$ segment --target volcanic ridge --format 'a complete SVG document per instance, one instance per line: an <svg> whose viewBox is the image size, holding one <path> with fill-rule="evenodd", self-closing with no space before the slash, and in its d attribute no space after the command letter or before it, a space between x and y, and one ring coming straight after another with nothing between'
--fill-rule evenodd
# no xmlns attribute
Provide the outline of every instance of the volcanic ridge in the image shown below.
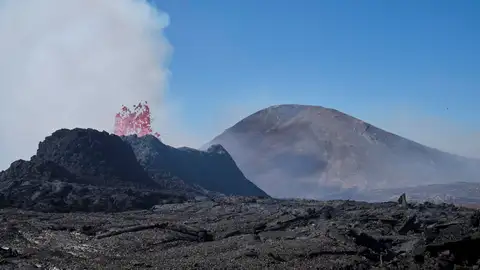
<svg viewBox="0 0 480 270"><path fill-rule="evenodd" d="M191 149L178 149L167 146L151 135L140 137L134 136L122 137L90 129L62 129L55 132L40 143L36 154L28 161L22 160L14 161L8 169L0 173L0 207L15 207L29 210L62 212L81 211L121 211L137 209L145 209L161 203L183 201L197 197L206 197L232 195L259 196L269 196L245 178L227 152L221 150L221 146L213 146L205 152Z"/></svg>

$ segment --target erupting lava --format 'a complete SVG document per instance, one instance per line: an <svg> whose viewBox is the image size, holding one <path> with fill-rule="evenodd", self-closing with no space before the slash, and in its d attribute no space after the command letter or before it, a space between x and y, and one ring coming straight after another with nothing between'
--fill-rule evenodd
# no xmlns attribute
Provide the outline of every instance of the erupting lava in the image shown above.
<svg viewBox="0 0 480 270"><path fill-rule="evenodd" d="M146 101L133 106L133 113L130 109L123 105L122 106L121 112L116 114L115 119L114 134L119 136L136 135L141 137L149 134L153 135L158 138L161 135L157 132L153 132L151 126L152 117L151 116L150 109Z"/></svg>

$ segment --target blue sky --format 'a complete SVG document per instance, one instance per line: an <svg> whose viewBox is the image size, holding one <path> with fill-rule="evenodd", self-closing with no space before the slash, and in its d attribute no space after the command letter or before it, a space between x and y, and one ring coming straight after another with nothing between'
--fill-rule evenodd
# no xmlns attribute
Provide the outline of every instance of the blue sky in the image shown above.
<svg viewBox="0 0 480 270"><path fill-rule="evenodd" d="M304 0L159 0L155 3L170 16L170 24L165 32L174 49L170 68L172 75L167 97L182 105L182 116L192 129L201 130L223 128L258 109L272 104L289 103L309 104L335 108L375 124L421 141L420 135L407 131L412 117L418 120L417 126L424 126L420 121L435 122L439 129L453 124L458 128L478 132L480 128L480 1L422 0L389 1L375 0L362 1L344 0L340 1ZM404 124L391 124L401 118Z"/></svg>

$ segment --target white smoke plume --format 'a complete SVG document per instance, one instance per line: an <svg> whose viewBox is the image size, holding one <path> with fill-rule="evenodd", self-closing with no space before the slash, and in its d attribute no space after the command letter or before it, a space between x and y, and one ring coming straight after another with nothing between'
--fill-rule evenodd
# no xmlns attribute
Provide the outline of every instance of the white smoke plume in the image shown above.
<svg viewBox="0 0 480 270"><path fill-rule="evenodd" d="M27 159L35 153L38 143L55 130L61 128L87 127L112 132L115 114L120 110L121 105L131 106L145 99L151 104L153 116L159 115L159 119L165 119L165 112L159 112L162 108L163 97L168 77L167 63L172 49L163 34L163 30L168 24L168 16L152 6L146 1L132 0L0 0L0 170L5 169L13 161L20 158Z"/></svg>

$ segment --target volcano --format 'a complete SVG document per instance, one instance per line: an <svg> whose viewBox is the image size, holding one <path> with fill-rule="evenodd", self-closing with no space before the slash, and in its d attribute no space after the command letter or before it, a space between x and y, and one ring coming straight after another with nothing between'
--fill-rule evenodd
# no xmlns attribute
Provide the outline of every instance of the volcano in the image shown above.
<svg viewBox="0 0 480 270"><path fill-rule="evenodd" d="M366 190L409 187L418 185L443 184L458 182L480 182L480 161L451 154L434 149L388 132L356 118L336 110L318 106L296 105L278 105L263 109L245 118L223 132L204 147L214 144L221 144L232 156L239 167L249 179L272 196L279 197L319 198L333 194L352 194L359 191Z"/></svg>
<svg viewBox="0 0 480 270"><path fill-rule="evenodd" d="M173 148L162 143L153 135L121 137L92 129L59 129L40 142L36 154L29 160L20 160L13 162L7 170L0 172L0 208L11 207L47 212L104 211L111 212L138 209L147 209L159 204L178 202L195 199L199 196L210 198L227 195L261 196L268 197L268 195L252 183L243 175L227 152L219 146L214 146L208 151L203 151Z"/></svg>

